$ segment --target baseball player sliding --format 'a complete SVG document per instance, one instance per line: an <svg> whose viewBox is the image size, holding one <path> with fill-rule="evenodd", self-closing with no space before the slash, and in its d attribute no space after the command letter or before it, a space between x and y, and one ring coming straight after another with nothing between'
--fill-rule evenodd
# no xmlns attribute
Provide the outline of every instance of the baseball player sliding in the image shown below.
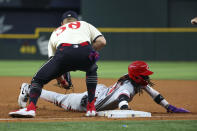
<svg viewBox="0 0 197 131"><path fill-rule="evenodd" d="M125 75L119 78L119 79L113 86L109 87L109 88L102 84L98 84L96 88L95 99L96 97L95 103L95 107L97 111L105 110L109 110L116 109L117 107L122 110L126 110L130 108L128 103L132 100L135 95L139 93L142 93L143 90L148 93L157 104L159 104L167 110L167 112L178 113L187 113L190 111L183 109L185 108L178 108L168 103L160 93L151 87L153 84L150 80L149 74L150 75L154 74L153 73L153 72L149 70L148 64L142 61L135 61L128 66L128 74ZM55 104L56 105L68 111L86 111L87 100L88 96L87 92L82 93L60 94L55 92L49 91L43 89L40 98ZM26 83L22 83L20 94L18 98L18 103L20 107L25 107L28 99L29 93L30 88L29 90L30 85ZM17 112L11 112L8 114L12 117L16 117L18 116ZM27 115L26 117L32 117Z"/></svg>

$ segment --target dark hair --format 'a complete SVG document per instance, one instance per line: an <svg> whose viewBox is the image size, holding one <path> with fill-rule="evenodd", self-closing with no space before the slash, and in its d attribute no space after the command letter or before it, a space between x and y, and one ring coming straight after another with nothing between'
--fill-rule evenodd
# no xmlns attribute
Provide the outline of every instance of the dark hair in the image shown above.
<svg viewBox="0 0 197 131"><path fill-rule="evenodd" d="M134 81L134 80L131 79L128 74L127 74L123 76L118 79L118 84L119 82L121 86L126 80L129 80L134 87L134 89L137 95L138 92L139 94L143 93L141 88L142 86ZM149 76L141 76L146 82L147 80L147 82L150 86L154 86L154 83L152 83Z"/></svg>

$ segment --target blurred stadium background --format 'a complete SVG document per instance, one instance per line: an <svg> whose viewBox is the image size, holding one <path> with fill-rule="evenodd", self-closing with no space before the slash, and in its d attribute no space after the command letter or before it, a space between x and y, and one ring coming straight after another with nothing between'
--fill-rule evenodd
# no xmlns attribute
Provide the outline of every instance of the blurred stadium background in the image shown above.
<svg viewBox="0 0 197 131"><path fill-rule="evenodd" d="M47 44L51 33L56 27L60 26L61 18L62 13L69 10L73 10L80 14L80 20L84 20L96 26L106 37L108 45L100 52L101 56L101 60L115 60L128 61L137 60L160 61L197 61L196 45L197 37L197 26L191 25L191 19L197 15L197 0L125 0L117 2L113 0L0 0L0 60L42 60L47 59Z"/></svg>

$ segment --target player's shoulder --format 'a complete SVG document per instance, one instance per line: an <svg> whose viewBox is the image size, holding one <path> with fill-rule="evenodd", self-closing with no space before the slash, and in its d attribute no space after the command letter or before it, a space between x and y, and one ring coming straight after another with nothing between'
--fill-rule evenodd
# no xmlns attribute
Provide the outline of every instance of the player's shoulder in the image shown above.
<svg viewBox="0 0 197 131"><path fill-rule="evenodd" d="M128 80L127 80L123 82L121 86L123 88L130 88L134 87L130 81Z"/></svg>
<svg viewBox="0 0 197 131"><path fill-rule="evenodd" d="M53 30L52 34L58 31L58 29L59 29L64 25L62 25L58 27Z"/></svg>
<svg viewBox="0 0 197 131"><path fill-rule="evenodd" d="M88 22L80 20L80 21L77 22L88 24Z"/></svg>
<svg viewBox="0 0 197 131"><path fill-rule="evenodd" d="M78 21L81 23L85 25L94 26L92 24L86 21Z"/></svg>
<svg viewBox="0 0 197 131"><path fill-rule="evenodd" d="M85 21L77 21L79 22L83 25L89 25L91 24Z"/></svg>

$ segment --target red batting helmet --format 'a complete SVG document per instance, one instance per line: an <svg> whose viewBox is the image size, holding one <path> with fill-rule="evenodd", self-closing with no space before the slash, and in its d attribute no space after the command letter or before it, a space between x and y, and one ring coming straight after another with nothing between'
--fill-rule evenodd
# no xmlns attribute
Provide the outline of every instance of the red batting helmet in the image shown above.
<svg viewBox="0 0 197 131"><path fill-rule="evenodd" d="M142 85L146 85L148 84L144 79L142 76L148 76L153 74L153 72L149 70L148 64L143 61L135 61L131 63L128 67L128 71L129 77L137 83Z"/></svg>

